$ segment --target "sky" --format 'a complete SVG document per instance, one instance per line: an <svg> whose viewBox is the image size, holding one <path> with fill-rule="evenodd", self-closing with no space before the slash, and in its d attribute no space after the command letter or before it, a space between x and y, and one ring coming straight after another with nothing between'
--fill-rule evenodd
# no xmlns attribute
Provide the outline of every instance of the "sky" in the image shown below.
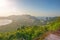
<svg viewBox="0 0 60 40"><path fill-rule="evenodd" d="M27 14L35 16L60 16L60 0L0 0L0 16L4 16L15 15L22 15Z"/></svg>

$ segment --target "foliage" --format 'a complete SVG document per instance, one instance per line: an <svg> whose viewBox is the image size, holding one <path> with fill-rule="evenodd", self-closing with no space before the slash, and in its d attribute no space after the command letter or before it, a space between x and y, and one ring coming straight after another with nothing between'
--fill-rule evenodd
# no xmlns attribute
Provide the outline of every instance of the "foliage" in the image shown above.
<svg viewBox="0 0 60 40"><path fill-rule="evenodd" d="M16 28L18 29L14 32L12 32L0 33L0 40L33 40L35 38L40 37L46 32L50 31L54 31L58 29L59 27L60 29L60 22L58 17L57 20L54 21L49 23L49 24L42 26L31 26L33 27L29 26L23 26L20 28Z"/></svg>

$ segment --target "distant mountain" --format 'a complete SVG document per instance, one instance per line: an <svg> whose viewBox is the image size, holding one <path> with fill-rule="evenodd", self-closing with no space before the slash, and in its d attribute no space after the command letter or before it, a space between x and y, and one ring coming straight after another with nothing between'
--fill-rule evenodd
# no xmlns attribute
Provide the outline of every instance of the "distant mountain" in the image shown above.
<svg viewBox="0 0 60 40"><path fill-rule="evenodd" d="M8 19L10 19L18 21L19 19L19 21L22 20L32 19L37 20L39 21L40 20L36 17L29 15L11 15L13 16L9 16Z"/></svg>
<svg viewBox="0 0 60 40"><path fill-rule="evenodd" d="M10 30L14 31L13 30L15 31L18 27L25 26L31 26L40 25L40 20L33 16L29 15L11 15L13 16L9 16L5 18L6 19L8 19L14 21L10 24L2 26L0 26L0 31L4 32L7 31L12 31ZM2 17L0 18L2 19ZM4 20L4 16L3 18Z"/></svg>
<svg viewBox="0 0 60 40"><path fill-rule="evenodd" d="M15 20L13 21L17 22L22 25L38 25L40 22L40 20L36 17L29 15L11 15L13 16L9 16L8 19Z"/></svg>
<svg viewBox="0 0 60 40"><path fill-rule="evenodd" d="M10 15L12 16L4 17L0 17L2 19L8 19L13 20L13 23L17 23L19 25L30 25L28 26L37 25L41 25L39 24L44 25L48 22L53 20L51 19L54 19L54 17L37 17L29 15Z"/></svg>
<svg viewBox="0 0 60 40"><path fill-rule="evenodd" d="M43 25L47 25L45 24L50 21L47 21L48 19L48 17L44 18L46 17L41 17L39 18L34 16L28 15L11 15L13 16L4 17L0 17L0 19L9 19L13 21L12 23L7 25L1 26L0 27L0 31L4 32L7 31L14 31L18 28L22 26L34 26L37 25L35 26ZM50 19L52 18L49 18ZM51 21L52 21L53 20L51 20Z"/></svg>

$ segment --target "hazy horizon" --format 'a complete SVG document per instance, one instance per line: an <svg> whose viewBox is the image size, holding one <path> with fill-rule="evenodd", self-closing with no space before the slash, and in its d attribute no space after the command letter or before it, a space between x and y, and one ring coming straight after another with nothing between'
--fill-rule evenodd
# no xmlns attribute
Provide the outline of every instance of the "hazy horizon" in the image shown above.
<svg viewBox="0 0 60 40"><path fill-rule="evenodd" d="M22 15L26 14L36 16L48 16L52 17L56 16L60 16L60 7L59 3L60 5L60 0L0 0L0 16L4 16L7 17L5 16L16 15Z"/></svg>

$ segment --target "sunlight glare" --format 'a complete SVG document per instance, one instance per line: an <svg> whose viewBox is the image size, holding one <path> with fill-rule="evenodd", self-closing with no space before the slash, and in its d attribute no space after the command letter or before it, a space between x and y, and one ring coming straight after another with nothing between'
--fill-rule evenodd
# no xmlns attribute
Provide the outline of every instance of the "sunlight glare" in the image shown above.
<svg viewBox="0 0 60 40"><path fill-rule="evenodd" d="M0 7L7 6L8 5L7 0L0 0Z"/></svg>

